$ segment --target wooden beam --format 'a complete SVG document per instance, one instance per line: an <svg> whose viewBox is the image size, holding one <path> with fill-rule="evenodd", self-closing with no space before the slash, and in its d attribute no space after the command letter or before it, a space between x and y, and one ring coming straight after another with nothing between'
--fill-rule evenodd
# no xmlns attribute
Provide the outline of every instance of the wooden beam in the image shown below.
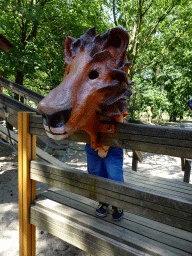
<svg viewBox="0 0 192 256"><path fill-rule="evenodd" d="M104 219L102 219L95 217L95 208L97 207L98 203L92 200L61 190L55 188L51 188L39 196L34 205L31 206L31 210L39 206L43 210L49 211L64 217L72 221L97 232L117 241L123 241L123 243L128 245L130 242L135 244L134 248L140 247L148 250L154 250L153 253L159 255L159 254L164 255L168 254L163 251L160 254L159 248L163 245L169 246L175 250L180 249L183 253L184 249L190 253L192 248L192 235L188 232L165 225L134 214L124 211L124 216L123 221L116 223L112 220L110 212ZM175 251L176 255L179 255L179 251ZM54 222L57 222L57 218L54 218ZM146 251L147 255L152 253ZM144 236L145 243L142 242ZM115 228L115 234L113 231ZM122 237L122 231L124 235ZM137 174L132 172L133 174Z"/></svg>
<svg viewBox="0 0 192 256"><path fill-rule="evenodd" d="M116 123L116 130L115 134L110 134L100 133L100 143L104 145L114 146L144 152L149 152L153 153L173 156L178 157L182 157L192 159L192 134L191 130L178 128L167 127L146 125L123 123ZM30 133L38 135L46 135L43 125L41 116L31 116L30 121ZM86 142L90 142L89 136L86 132L82 131L77 131L76 133L67 138L75 141Z"/></svg>
<svg viewBox="0 0 192 256"><path fill-rule="evenodd" d="M192 215L192 202L190 197L183 197L183 193L175 193L170 195L166 190L157 190L147 187L147 188L138 186L130 182L126 183L116 182L111 180L88 174L78 170L66 168L61 169L48 164L40 163L42 162L31 161L31 178L33 179L67 191L87 197L94 200L108 203L113 205L117 205L124 209L134 213L163 223L169 225L189 231L192 231L191 221Z"/></svg>
<svg viewBox="0 0 192 256"><path fill-rule="evenodd" d="M23 242L23 235L24 237L23 230L23 191L23 117L22 113L19 113L18 116L18 124L19 122L18 129L18 138L19 142L18 147L18 185L19 205L19 246L20 256L24 256Z"/></svg>
<svg viewBox="0 0 192 256"><path fill-rule="evenodd" d="M32 101L37 103L44 98L44 96L25 87L11 81L5 78L1 77L0 78L0 86L1 86L11 91L24 97Z"/></svg>
<svg viewBox="0 0 192 256"><path fill-rule="evenodd" d="M190 179L191 169L191 161L187 160L185 160L185 164L184 177L183 181L189 183Z"/></svg>
<svg viewBox="0 0 192 256"><path fill-rule="evenodd" d="M39 114L39 112L38 110L33 108L10 97L2 93L0 93L0 108L2 109L5 104L7 108L7 112L13 114L17 116L18 112L37 112L35 113Z"/></svg>
<svg viewBox="0 0 192 256"><path fill-rule="evenodd" d="M132 170L136 172L137 172L138 160L137 155L134 153L137 151L133 151L132 160Z"/></svg>
<svg viewBox="0 0 192 256"><path fill-rule="evenodd" d="M19 220L20 236L19 234L20 240L20 256L35 256L35 245L36 241L35 236L35 226L30 224L30 206L35 198L36 196L36 181L30 179L30 161L36 158L36 140L35 136L29 133L29 119L30 115L35 113L23 113L18 113L19 127L18 133L19 141L18 147L19 151L19 157L18 155L19 161Z"/></svg>

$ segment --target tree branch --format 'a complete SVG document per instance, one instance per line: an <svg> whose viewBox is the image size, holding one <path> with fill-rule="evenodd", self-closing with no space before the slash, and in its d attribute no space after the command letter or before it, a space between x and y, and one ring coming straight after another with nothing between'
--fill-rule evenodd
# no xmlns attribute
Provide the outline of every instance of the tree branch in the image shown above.
<svg viewBox="0 0 192 256"><path fill-rule="evenodd" d="M36 38L38 26L39 26L40 22L34 22L32 27L27 37L26 36L26 40L30 40L32 38ZM40 8L43 9L46 3L50 1L51 0L43 0L45 1L40 1L38 5L42 7Z"/></svg>
<svg viewBox="0 0 192 256"><path fill-rule="evenodd" d="M192 20L192 18L191 18L188 25L185 29L183 29L179 36L177 36L173 42L169 45L168 44L167 52L165 54L167 55L171 53L172 52L168 51L170 48L172 46L182 37L187 30L189 27L190 29L190 23ZM161 56L161 57L163 56L162 52L158 54L153 60L146 64L141 68L135 71L135 73L137 73L144 69L151 64L158 58Z"/></svg>
<svg viewBox="0 0 192 256"><path fill-rule="evenodd" d="M127 20L127 16L125 12L124 4L124 0L122 0L123 12L123 13L125 17L126 27L127 31L129 31Z"/></svg>
<svg viewBox="0 0 192 256"><path fill-rule="evenodd" d="M172 43L168 46L167 50L169 50L172 45L173 45L180 39L190 26L190 22L192 21L192 18L190 18L188 26L184 29L183 30L179 36L177 36L173 42L174 43Z"/></svg>
<svg viewBox="0 0 192 256"><path fill-rule="evenodd" d="M142 23L143 16L142 11L143 5L145 1L142 2L141 0L139 2L138 12L137 21L134 26L133 33L133 37L132 46L130 50L131 54L133 51L135 46L135 53L134 57L132 61L134 63L135 60L138 53L138 43L135 43L137 36L139 35Z"/></svg>
<svg viewBox="0 0 192 256"><path fill-rule="evenodd" d="M135 71L135 74L139 72L144 69L151 64L160 56L162 56L162 54L161 53L157 55L153 60L146 64L141 68Z"/></svg>
<svg viewBox="0 0 192 256"><path fill-rule="evenodd" d="M166 11L158 20L159 21L156 21L152 29L149 33L144 40L143 44L142 42L142 47L139 48L139 51L144 47L152 33L154 32L157 27L165 18L171 11L175 5L174 3L173 5L169 7Z"/></svg>
<svg viewBox="0 0 192 256"><path fill-rule="evenodd" d="M115 11L115 0L113 0L113 12L114 24L117 26L116 16Z"/></svg>
<svg viewBox="0 0 192 256"><path fill-rule="evenodd" d="M144 12L142 15L144 16L150 8L152 6L152 2L151 2L148 7Z"/></svg>

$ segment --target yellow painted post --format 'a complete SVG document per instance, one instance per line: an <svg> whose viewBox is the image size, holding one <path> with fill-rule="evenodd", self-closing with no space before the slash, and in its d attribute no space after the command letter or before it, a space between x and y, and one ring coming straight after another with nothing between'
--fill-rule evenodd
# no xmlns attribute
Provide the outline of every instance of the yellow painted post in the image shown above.
<svg viewBox="0 0 192 256"><path fill-rule="evenodd" d="M29 132L29 121L30 115L35 113L22 112L18 114L18 147L19 155L18 159L19 163L19 219L20 237L20 256L35 256L35 249L36 245L35 232L36 228L30 222L30 205L35 198L36 194L36 182L30 179L30 161L36 158L36 139L35 135L31 135Z"/></svg>
<svg viewBox="0 0 192 256"><path fill-rule="evenodd" d="M18 113L18 167L19 165L18 172L18 186L19 204L19 243L20 249L19 247L20 255L21 256L23 256L23 116L22 114L24 113Z"/></svg>

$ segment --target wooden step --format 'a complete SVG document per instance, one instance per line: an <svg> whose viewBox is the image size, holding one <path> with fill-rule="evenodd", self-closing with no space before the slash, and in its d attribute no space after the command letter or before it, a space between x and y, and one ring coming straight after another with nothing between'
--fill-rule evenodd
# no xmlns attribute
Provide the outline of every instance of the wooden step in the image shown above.
<svg viewBox="0 0 192 256"><path fill-rule="evenodd" d="M105 219L96 218L95 214L95 210L97 206L97 202L56 188L52 188L38 196L31 208L31 223L52 234L63 239L68 242L72 243L76 246L95 255L164 255L191 255L192 249L192 234L188 232L133 214L125 210L124 218L118 222L113 221L110 212Z"/></svg>

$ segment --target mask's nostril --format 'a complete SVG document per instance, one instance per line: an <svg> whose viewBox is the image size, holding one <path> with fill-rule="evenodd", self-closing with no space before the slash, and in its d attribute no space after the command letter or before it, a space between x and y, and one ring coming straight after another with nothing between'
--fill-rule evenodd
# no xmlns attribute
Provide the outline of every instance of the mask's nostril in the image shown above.
<svg viewBox="0 0 192 256"><path fill-rule="evenodd" d="M63 126L69 119L71 115L71 110L72 110L71 108L69 109L56 113L52 115L50 115L42 114L43 124L47 126L55 128L59 128Z"/></svg>
<svg viewBox="0 0 192 256"><path fill-rule="evenodd" d="M58 114L54 114L50 119L50 126L54 128L58 128L63 126L64 124L62 116L60 113L56 113Z"/></svg>
<svg viewBox="0 0 192 256"><path fill-rule="evenodd" d="M47 126L48 126L47 116L44 114L42 114L43 124Z"/></svg>

